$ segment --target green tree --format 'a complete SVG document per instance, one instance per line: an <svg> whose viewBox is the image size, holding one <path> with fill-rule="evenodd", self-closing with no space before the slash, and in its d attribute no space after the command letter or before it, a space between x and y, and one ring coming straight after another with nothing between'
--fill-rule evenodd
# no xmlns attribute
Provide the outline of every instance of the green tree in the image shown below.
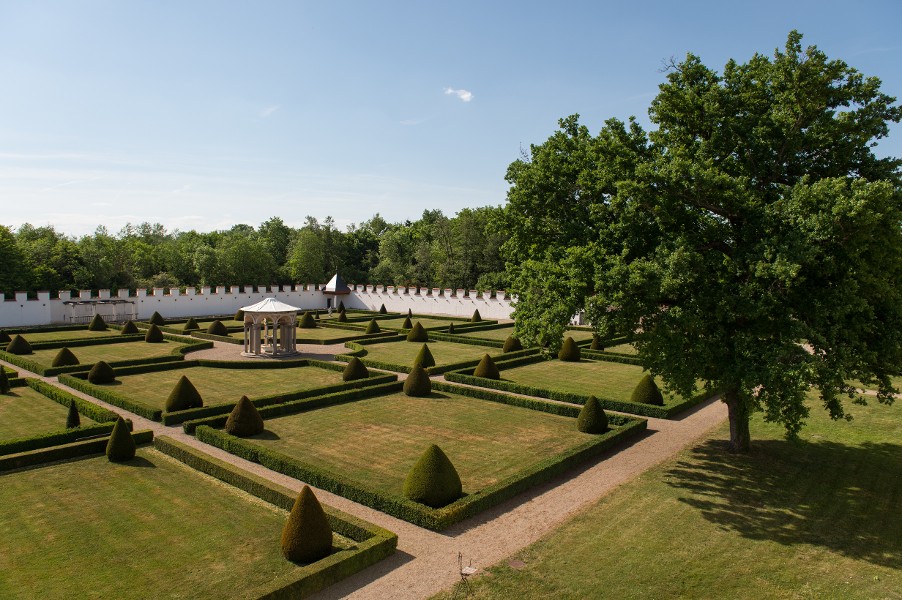
<svg viewBox="0 0 902 600"><path fill-rule="evenodd" d="M749 450L749 414L762 409L767 420L783 423L789 436L796 435L808 412L803 398L816 385L832 418L844 417L843 397L856 398L852 384L856 379L877 387L879 402L892 402L889 377L899 373L902 359L902 160L875 157L872 147L902 115L893 98L881 93L879 79L864 76L840 60L830 60L816 47L801 48L801 35L791 31L784 50L771 57L756 54L745 64L729 61L720 75L692 55L672 66L649 111L656 129L646 134L632 119L629 125L610 119L595 138L572 117L561 121L561 130L508 169L510 189L505 217L509 240L504 247L517 298L518 334L527 341L559 344L563 333L556 324L562 315L584 309L598 333L635 332L637 349L645 365L673 391L690 395L701 380L708 392L719 391L729 410L731 449Z"/></svg>
<svg viewBox="0 0 902 600"><path fill-rule="evenodd" d="M31 276L31 271L25 257L17 244L15 236L7 227L0 225L0 294L7 293L11 294L18 290L24 290Z"/></svg>

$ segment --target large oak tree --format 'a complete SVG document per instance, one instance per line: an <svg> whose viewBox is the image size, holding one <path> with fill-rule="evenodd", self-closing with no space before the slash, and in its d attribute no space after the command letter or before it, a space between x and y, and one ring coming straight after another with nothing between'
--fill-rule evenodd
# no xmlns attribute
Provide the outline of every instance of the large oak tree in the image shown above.
<svg viewBox="0 0 902 600"><path fill-rule="evenodd" d="M729 411L732 450L745 451L750 445L749 416L758 409L794 436L807 414L805 395L815 386L832 418L845 416L843 398L855 398L856 380L877 388L879 402L892 402L890 378L902 368L902 184L899 160L875 157L873 146L902 115L894 99L880 91L880 83L813 47L802 48L800 33L790 32L785 48L772 56L756 55L743 65L731 60L719 74L693 55L672 64L648 113L655 128L647 133L637 123L609 120L594 138L575 116L560 121L560 130L508 168L507 254L520 336L531 342L559 345L566 316L583 309L601 334L635 332L637 349L646 366L673 391L690 395L700 383L710 392L719 392Z"/></svg>

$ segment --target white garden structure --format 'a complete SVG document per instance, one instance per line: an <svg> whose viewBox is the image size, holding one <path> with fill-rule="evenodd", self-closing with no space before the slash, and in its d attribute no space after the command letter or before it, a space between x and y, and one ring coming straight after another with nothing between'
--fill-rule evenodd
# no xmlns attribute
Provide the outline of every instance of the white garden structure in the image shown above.
<svg viewBox="0 0 902 600"><path fill-rule="evenodd" d="M298 308L269 297L255 304L241 308L244 314L244 356L274 357L296 354L296 324Z"/></svg>

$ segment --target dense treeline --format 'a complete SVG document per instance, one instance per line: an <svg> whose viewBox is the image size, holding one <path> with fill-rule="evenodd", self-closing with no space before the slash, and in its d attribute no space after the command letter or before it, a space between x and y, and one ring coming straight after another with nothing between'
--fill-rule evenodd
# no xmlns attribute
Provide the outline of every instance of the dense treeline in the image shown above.
<svg viewBox="0 0 902 600"><path fill-rule="evenodd" d="M323 283L338 271L351 283L377 283L475 289L498 289L505 288L504 265L499 255L501 236L497 231L503 209L489 207L462 210L455 217L447 217L439 210L427 210L416 222L390 223L377 214L365 222L339 230L330 216L321 222L309 215L301 228L291 228L276 216L257 226L239 224L223 232L167 231L159 224L128 225L114 235L101 225L92 235L74 238L47 226L23 225L14 231L0 225L0 290L8 295L15 291L138 288L262 284Z"/></svg>

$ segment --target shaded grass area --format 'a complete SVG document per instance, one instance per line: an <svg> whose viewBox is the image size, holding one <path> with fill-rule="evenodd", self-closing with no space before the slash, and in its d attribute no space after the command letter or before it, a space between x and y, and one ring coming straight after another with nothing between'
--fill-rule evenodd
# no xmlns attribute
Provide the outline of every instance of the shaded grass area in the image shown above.
<svg viewBox="0 0 902 600"><path fill-rule="evenodd" d="M548 456L582 443L592 437L576 431L574 419L452 394L434 392L429 398L415 398L399 393L319 409L266 421L267 431L251 440L300 460L344 475L386 493L401 495L406 474L429 444L436 443L447 454L460 474L465 493L473 493L521 470L526 466Z"/></svg>
<svg viewBox="0 0 902 600"><path fill-rule="evenodd" d="M539 542L513 557L515 569L506 561L489 569L488 575L473 580L477 598L674 598L898 598L902 583L902 425L898 406L850 407L856 420L832 422L811 396L812 414L798 441L785 441L781 427L752 419L753 451L748 455L731 455L724 449L729 427L723 425L694 447L622 487Z"/></svg>
<svg viewBox="0 0 902 600"><path fill-rule="evenodd" d="M465 361L479 360L487 353L492 356L501 355L501 349L442 341L429 341L427 344L435 360L437 366L447 365ZM366 345L366 358L396 365L411 366L423 344L422 342L410 342L403 341L387 342Z"/></svg>
<svg viewBox="0 0 902 600"><path fill-rule="evenodd" d="M92 331L85 329L78 330L69 330L51 331L29 332L21 334L28 342L42 342L75 339L91 339L122 335L118 329L108 329L104 331Z"/></svg>
<svg viewBox="0 0 902 600"><path fill-rule="evenodd" d="M259 397L299 390L304 390L342 382L342 372L311 366L275 369L233 369L202 366L196 366L179 369L158 371L120 376L116 383L106 386L136 402L153 409L162 409L170 392L182 375L188 377L201 395L205 406L237 402L243 394L252 399Z"/></svg>
<svg viewBox="0 0 902 600"><path fill-rule="evenodd" d="M89 366L101 360L109 362L114 361L150 358L170 355L175 349L186 345L169 340L159 343L148 343L140 340L137 341L76 347L71 349L81 364ZM49 368L60 348L50 349L36 350L33 354L23 357Z"/></svg>
<svg viewBox="0 0 902 600"><path fill-rule="evenodd" d="M605 351L615 353L633 355L637 355L637 351L632 343L622 343L624 344L619 344L605 348Z"/></svg>
<svg viewBox="0 0 902 600"><path fill-rule="evenodd" d="M501 371L502 379L529 386L585 395L594 395L620 401L629 401L632 393L644 373L642 367L614 362L589 360L584 359L578 362L567 362L558 360L542 361ZM665 406L679 402L679 397L664 395Z"/></svg>
<svg viewBox="0 0 902 600"><path fill-rule="evenodd" d="M67 407L50 399L29 387L23 386L13 388L8 394L0 394L0 441L4 441L32 437L40 434L58 431L66 429ZM82 425L94 424L96 422L81 414L80 419Z"/></svg>
<svg viewBox="0 0 902 600"><path fill-rule="evenodd" d="M301 568L281 557L279 538L288 513L199 474L184 465L149 448L141 448L135 461L113 464L103 457L53 464L4 475L0 496L0 588L2 598L255 598L279 580L289 581ZM347 541L337 537L338 545L347 545Z"/></svg>
<svg viewBox="0 0 902 600"><path fill-rule="evenodd" d="M450 323L461 324L460 320L447 319L424 317L411 317L412 325L419 321L424 328L443 327L447 327ZM378 320L379 328L387 329L400 330L407 315L391 319L382 319Z"/></svg>

